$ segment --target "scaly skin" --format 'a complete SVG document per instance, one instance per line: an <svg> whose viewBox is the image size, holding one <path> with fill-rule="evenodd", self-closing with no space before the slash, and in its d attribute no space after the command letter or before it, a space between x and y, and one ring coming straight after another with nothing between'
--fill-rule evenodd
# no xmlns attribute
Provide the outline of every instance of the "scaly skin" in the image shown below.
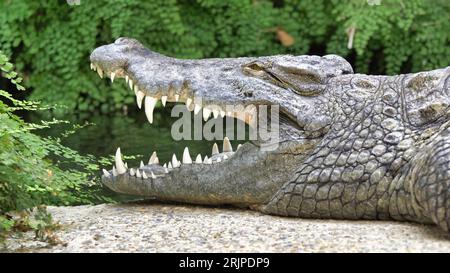
<svg viewBox="0 0 450 273"><path fill-rule="evenodd" d="M236 151L225 151L211 156L213 164L185 164L169 170L154 162L137 169L148 178L137 177L131 169L121 168L120 151L116 164L117 170L104 172L102 182L116 192L174 201L203 204L231 204L249 207L269 214L315 218L354 219L393 219L437 224L448 233L450 225L450 123L449 119L450 89L450 67L421 73L395 76L371 76L354 74L349 64L339 56L291 56L285 55L254 58L179 60L152 52L133 39L121 38L113 44L98 48L90 55L93 68L108 76L113 71L115 77L130 77L138 90L148 97L159 98L166 95L169 101L175 102L177 93L181 102L201 97L205 108L214 103L224 109L226 104L280 106L280 143L275 151L267 151L260 148L265 142L261 140L247 143ZM245 121L266 117L249 109Z"/></svg>

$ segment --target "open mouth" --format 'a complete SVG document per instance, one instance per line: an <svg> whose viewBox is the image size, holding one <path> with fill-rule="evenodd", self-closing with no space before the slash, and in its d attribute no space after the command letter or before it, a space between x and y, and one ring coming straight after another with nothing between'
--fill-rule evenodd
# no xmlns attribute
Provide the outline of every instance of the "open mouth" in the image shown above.
<svg viewBox="0 0 450 273"><path fill-rule="evenodd" d="M123 78L130 89L135 93L137 106L140 110L144 107L145 114L149 123L153 124L153 113L157 104L161 99L161 105L166 108L168 101L174 105L184 103L187 109L197 115L202 111L203 120L206 122L211 118L215 119L229 117L241 120L247 124L251 125L256 119L258 115L256 108L243 107L241 108L232 108L210 104L201 104L198 99L193 96L188 84L184 83L181 85L170 84L166 92L147 90L129 73L123 69L118 69L114 71L109 71L98 64L91 63L91 69L97 72L100 78L109 77L112 83L119 78ZM197 168L219 164L223 164L234 157L243 144L240 144L234 149L228 137L224 137L221 150L216 142L212 147L211 155L201 155L191 156L188 146L185 148L180 161L174 153L169 162L164 163L160 162L156 151L152 153L147 164L141 161L140 166L135 168L129 168L122 158L120 147L116 151L114 167L109 171L103 169L103 175L107 178L114 178L120 176L129 176L144 179L156 179L164 176L185 165Z"/></svg>

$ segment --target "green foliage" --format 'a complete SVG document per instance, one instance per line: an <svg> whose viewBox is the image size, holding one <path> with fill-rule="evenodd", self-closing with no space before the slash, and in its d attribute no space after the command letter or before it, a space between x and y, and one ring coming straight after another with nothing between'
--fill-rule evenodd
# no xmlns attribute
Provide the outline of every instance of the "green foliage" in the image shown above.
<svg viewBox="0 0 450 273"><path fill-rule="evenodd" d="M30 231L34 231L36 239L47 242L53 245L64 243L55 236L54 231L60 228L59 223L54 222L51 214L47 210L46 206L40 205L33 209L29 209L18 212L10 212L4 215L0 215L0 243L4 244L6 238L9 234Z"/></svg>
<svg viewBox="0 0 450 273"><path fill-rule="evenodd" d="M98 172L98 166L92 156L82 156L75 151L62 145L60 138L39 137L31 131L46 128L54 124L64 122L59 120L45 121L35 124L25 122L13 112L20 110L44 110L50 107L41 107L38 102L26 101L14 99L10 93L0 89L0 215L12 210L21 210L41 204L65 205L91 203L105 199L97 194L98 187L93 187L98 184L92 179L94 172ZM17 90L25 90L20 84L22 80L13 70L13 66L0 50L0 68L4 77L9 79L15 86ZM0 220L0 229L6 231L10 229L11 224L9 220L3 217Z"/></svg>
<svg viewBox="0 0 450 273"><path fill-rule="evenodd" d="M394 73L432 69L449 65L449 41L450 25L448 21L450 13L449 0L380 0L380 5L369 5L366 0L207 0L118 0L82 1L80 6L70 6L64 1L50 1L0 0L0 46L18 65L19 70L25 73L28 84L34 88L33 98L52 104L66 104L69 110L76 109L84 111L98 110L106 112L118 109L133 102L133 96L124 86L116 85L111 86L107 81L101 81L89 68L88 54L96 47L102 44L110 43L120 36L134 37L156 51L183 58L223 57L251 55L324 53L336 53L353 59L357 72ZM281 28L296 40L292 46L286 47L282 45L276 35ZM355 28L353 48L348 50L348 28Z"/></svg>

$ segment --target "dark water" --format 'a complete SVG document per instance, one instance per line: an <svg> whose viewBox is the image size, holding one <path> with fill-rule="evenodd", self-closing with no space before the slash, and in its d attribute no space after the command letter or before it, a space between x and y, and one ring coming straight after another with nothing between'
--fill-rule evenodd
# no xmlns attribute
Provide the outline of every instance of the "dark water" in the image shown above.
<svg viewBox="0 0 450 273"><path fill-rule="evenodd" d="M137 167L141 159L146 165L152 152L156 150L161 164L170 161L174 152L179 160L181 160L184 147L189 147L191 156L194 160L197 154L201 153L203 158L206 155L210 156L212 145L217 142L220 148L223 141L203 141L188 140L176 141L172 139L171 132L171 126L178 119L170 117L170 107L155 109L153 124L149 124L143 111L138 112L126 115L122 114L104 115L92 115L83 117L79 116L71 116L59 117L59 119L69 120L73 123L80 124L87 122L96 124L85 127L79 130L75 134L63 139L63 144L78 151L82 154L91 154L97 157L108 157L114 155L117 147L121 147L122 154L128 156L133 155L138 157L132 160L130 159L126 160L129 167ZM42 130L38 133L42 135L58 136L63 132L72 126L69 125L57 125L49 129ZM37 123L41 119L49 120L51 118L33 115L26 118L26 119ZM240 143L245 141L231 141L234 148ZM112 165L101 167L110 170Z"/></svg>

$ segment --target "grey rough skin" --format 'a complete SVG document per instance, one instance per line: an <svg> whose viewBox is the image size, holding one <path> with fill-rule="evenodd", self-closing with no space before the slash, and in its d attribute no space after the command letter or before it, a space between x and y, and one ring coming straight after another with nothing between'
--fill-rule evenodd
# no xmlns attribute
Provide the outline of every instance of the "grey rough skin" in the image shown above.
<svg viewBox="0 0 450 273"><path fill-rule="evenodd" d="M419 73L394 76L373 76L354 74L348 61L336 55L318 56L299 56L283 55L264 57L188 60L170 58L151 51L134 39L120 38L115 43L97 48L90 56L92 67L102 75L131 78L135 92L143 92L147 97L160 98L166 95L169 102L184 102L201 97L204 109L213 104L224 108L226 104L280 106L280 144L275 151L262 151L263 140L248 142L234 152L228 151L212 155L212 163L182 164L178 167L167 169L154 162L136 169L148 178L134 176L135 170L105 171L102 180L105 185L117 192L166 200L200 204L230 204L249 207L268 214L313 218L356 219L393 219L437 224L448 233L450 226L450 88L450 67ZM250 119L257 117L257 112L247 111ZM234 117L235 113L225 113Z"/></svg>

